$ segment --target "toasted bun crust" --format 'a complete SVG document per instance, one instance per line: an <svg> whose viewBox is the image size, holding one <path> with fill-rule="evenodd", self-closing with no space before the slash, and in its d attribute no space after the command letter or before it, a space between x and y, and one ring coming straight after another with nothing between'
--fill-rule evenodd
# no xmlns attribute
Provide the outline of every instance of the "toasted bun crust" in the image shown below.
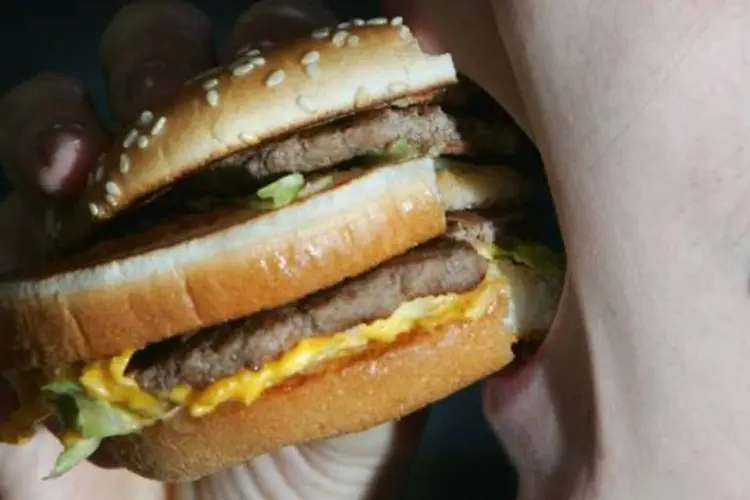
<svg viewBox="0 0 750 500"><path fill-rule="evenodd" d="M214 413L198 420L183 413L133 436L104 440L98 459L109 465L118 464L146 477L171 482L192 480L281 447L359 431L399 418L442 398L504 367L513 359L511 348L515 338L503 329L504 308L497 307L478 321L449 324L430 331L413 331L390 345L377 345L357 355L327 364L319 372L298 377L267 393L250 406L230 403L218 407Z"/></svg>
<svg viewBox="0 0 750 500"><path fill-rule="evenodd" d="M88 361L117 355L128 349L292 302L299 298L366 271L444 232L446 223L436 184L433 160L425 159L364 171L356 178L280 210L259 214L235 212L192 222L193 227L163 228L80 255L75 261L64 261L63 266L38 272L36 277L0 283L0 366L6 369L55 366L76 361Z"/></svg>
<svg viewBox="0 0 750 500"><path fill-rule="evenodd" d="M375 19L369 25L317 30L310 37L283 44L259 54L246 53L227 67L219 67L198 78L163 108L144 111L140 119L116 138L114 147L101 157L88 188L73 208L63 214L57 227L60 236L65 237L85 231L85 226L111 218L135 201L160 189L214 160L246 148L257 146L293 130L322 123L363 109L379 107L400 99L426 94L458 81L450 55L430 55L423 52L409 29L396 20Z"/></svg>
<svg viewBox="0 0 750 500"><path fill-rule="evenodd" d="M437 179L443 205L446 212L452 212L499 206L505 206L521 199L528 189L527 183L523 177L515 171L501 164L487 165L478 165L451 160L441 159L436 160L451 167L440 169L437 174Z"/></svg>

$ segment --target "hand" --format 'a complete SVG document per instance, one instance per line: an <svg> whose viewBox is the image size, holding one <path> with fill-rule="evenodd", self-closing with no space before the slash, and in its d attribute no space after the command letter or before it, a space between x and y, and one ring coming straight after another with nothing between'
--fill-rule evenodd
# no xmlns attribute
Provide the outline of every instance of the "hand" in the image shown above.
<svg viewBox="0 0 750 500"><path fill-rule="evenodd" d="M50 251L45 231L45 207L55 198L73 196L81 189L91 167L107 142L107 132L79 82L62 75L42 75L23 83L0 101L0 161L17 189L0 207L0 272L41 261ZM420 435L425 415L421 414L359 434L278 451L200 481L175 487L175 499L202 498L216 500L247 498L360 498L367 496L389 498L409 460L409 456ZM211 24L202 13L182 1L133 2L115 16L102 38L101 53L112 109L117 122L129 122L140 110L150 108L181 87L183 80L215 64L211 46ZM3 500L52 499L57 498L166 499L164 486L119 470L102 470L86 462L59 480L44 482L39 479L48 473L61 446L45 431L24 447L0 447L0 496ZM313 0L299 0L283 2L262 1L238 19L221 57L226 60L242 45L267 39L276 40L310 32L314 27L335 22L333 15ZM0 407L0 416L8 409Z"/></svg>
<svg viewBox="0 0 750 500"><path fill-rule="evenodd" d="M515 461L521 479L521 499L747 498L750 490L744 463L750 451L747 356L748 292L748 155L750 74L747 70L747 3L731 0L717 5L698 2L540 1L490 0L392 0L391 6L407 13L407 20L431 48L454 53L459 68L491 92L534 138L544 158L566 246L570 275L556 323L541 351L519 372L502 374L485 384L485 413Z"/></svg>

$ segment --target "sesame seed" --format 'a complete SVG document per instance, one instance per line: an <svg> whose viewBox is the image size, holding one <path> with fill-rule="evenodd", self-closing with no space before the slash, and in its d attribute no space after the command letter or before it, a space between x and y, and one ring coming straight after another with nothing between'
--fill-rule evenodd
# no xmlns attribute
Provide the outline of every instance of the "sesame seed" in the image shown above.
<svg viewBox="0 0 750 500"><path fill-rule="evenodd" d="M110 194L106 194L108 195L105 195L105 200L110 206L115 207L118 205L118 202L116 198Z"/></svg>
<svg viewBox="0 0 750 500"><path fill-rule="evenodd" d="M251 57L260 55L261 51L260 49L252 47L251 45L246 45L236 51L237 57Z"/></svg>
<svg viewBox="0 0 750 500"><path fill-rule="evenodd" d="M203 83L203 87L205 90L209 90L214 88L218 86L219 82L217 78L211 78Z"/></svg>
<svg viewBox="0 0 750 500"><path fill-rule="evenodd" d="M123 142L123 148L126 149L130 148L135 142L137 140L138 136L138 131L134 129L133 129L128 132Z"/></svg>
<svg viewBox="0 0 750 500"><path fill-rule="evenodd" d="M117 184L111 181L110 181L105 184L105 189L107 193L113 196L119 196L122 194L121 190Z"/></svg>
<svg viewBox="0 0 750 500"><path fill-rule="evenodd" d="M339 29L347 29L352 27L352 23L350 22L341 22L338 26Z"/></svg>
<svg viewBox="0 0 750 500"><path fill-rule="evenodd" d="M347 40L347 45L351 47L356 47L359 45L360 39L359 37L355 35L351 35Z"/></svg>
<svg viewBox="0 0 750 500"><path fill-rule="evenodd" d="M319 61L320 59L320 55L318 51L313 50L306 53L302 56L301 61L302 65L307 65L315 63Z"/></svg>
<svg viewBox="0 0 750 500"><path fill-rule="evenodd" d="M305 70L308 76L308 77L313 78L317 76L321 73L321 69L319 65L320 64L314 63L305 66Z"/></svg>
<svg viewBox="0 0 750 500"><path fill-rule="evenodd" d="M404 20L402 16L398 16L391 19L390 24L393 26L399 26L403 25L403 22Z"/></svg>
<svg viewBox="0 0 750 500"><path fill-rule="evenodd" d="M96 182L100 182L103 180L105 171L105 166L103 162L98 164L96 169L95 171L94 178Z"/></svg>
<svg viewBox="0 0 750 500"><path fill-rule="evenodd" d="M147 126L152 120L153 118L153 114L150 110L145 110L140 114L139 121L139 125L143 126Z"/></svg>
<svg viewBox="0 0 750 500"><path fill-rule="evenodd" d="M322 27L324 28L319 28L313 31L311 35L313 39L316 39L321 40L327 38L330 34L330 29L326 27Z"/></svg>
<svg viewBox="0 0 750 500"><path fill-rule="evenodd" d="M154 136L159 135L163 130L166 124L166 117L162 116L162 117L158 118L156 122L154 124L151 130L151 135Z"/></svg>
<svg viewBox="0 0 750 500"><path fill-rule="evenodd" d="M350 34L346 31L338 31L332 38L332 43L337 47L343 47L349 35Z"/></svg>
<svg viewBox="0 0 750 500"><path fill-rule="evenodd" d="M296 101L298 106L304 111L310 113L315 113L315 107L311 100L301 94Z"/></svg>
<svg viewBox="0 0 750 500"><path fill-rule="evenodd" d="M255 57L250 61L254 66L258 67L262 67L265 66L266 62L265 58L261 57Z"/></svg>
<svg viewBox="0 0 750 500"><path fill-rule="evenodd" d="M93 203L89 203L88 207L89 209L90 214L94 217L98 217L100 214L100 209L97 205Z"/></svg>
<svg viewBox="0 0 750 500"><path fill-rule="evenodd" d="M405 25L403 25L400 30L399 33L400 37L404 40L408 41L412 39L412 35L410 29Z"/></svg>
<svg viewBox="0 0 750 500"><path fill-rule="evenodd" d="M149 140L147 136L143 135L139 136L137 142L137 146L142 150L147 148L149 144Z"/></svg>
<svg viewBox="0 0 750 500"><path fill-rule="evenodd" d="M207 104L212 107L217 107L219 103L219 93L215 89L211 89L206 93L205 97Z"/></svg>
<svg viewBox="0 0 750 500"><path fill-rule="evenodd" d="M247 132L241 132L237 135L242 141L247 142L254 142L258 139L254 135Z"/></svg>
<svg viewBox="0 0 750 500"><path fill-rule="evenodd" d="M384 17L377 17L379 18L375 18L368 20L366 24L373 26L382 25L388 24L388 19Z"/></svg>
<svg viewBox="0 0 750 500"><path fill-rule="evenodd" d="M389 84L388 88L390 92L398 93L406 91L408 88L408 84L407 84L403 82L394 82L390 84Z"/></svg>
<svg viewBox="0 0 750 500"><path fill-rule="evenodd" d="M266 80L266 86L270 87L274 87L280 84L284 81L285 77L285 72L282 70L276 70L269 74Z"/></svg>
<svg viewBox="0 0 750 500"><path fill-rule="evenodd" d="M119 162L119 169L121 173L126 173L128 172L130 168L130 164L129 157L125 154L124 153L120 155Z"/></svg>
<svg viewBox="0 0 750 500"><path fill-rule="evenodd" d="M352 19L352 24L355 26L362 26L366 23L365 22L363 19L355 18L356 19Z"/></svg>
<svg viewBox="0 0 750 500"><path fill-rule="evenodd" d="M254 66L252 62L244 62L232 67L232 74L237 77L245 76L253 70Z"/></svg>

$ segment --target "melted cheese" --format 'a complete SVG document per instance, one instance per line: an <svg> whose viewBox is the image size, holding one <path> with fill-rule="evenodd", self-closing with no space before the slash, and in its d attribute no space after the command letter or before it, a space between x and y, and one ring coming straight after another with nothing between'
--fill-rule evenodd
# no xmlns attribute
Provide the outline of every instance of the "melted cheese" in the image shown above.
<svg viewBox="0 0 750 500"><path fill-rule="evenodd" d="M201 389L179 386L168 394L156 395L142 391L134 379L124 374L133 350L113 359L93 363L84 368L80 381L90 396L115 404L145 419L159 418L175 408L185 408L193 417L201 417L211 413L222 403L237 402L250 405L268 389L325 361L344 356L373 342L392 343L402 334L418 328L431 328L454 321L477 319L497 303L500 296L507 295L506 283L492 267L483 283L472 292L420 298L404 304L388 318L355 327L347 331L303 340L277 360L269 362L257 370L243 370Z"/></svg>
<svg viewBox="0 0 750 500"><path fill-rule="evenodd" d="M130 360L135 351L131 350L118 357L91 363L84 368L79 380L90 397L106 401L115 404L137 416L145 420L159 418L171 410L171 405L162 398L142 390L134 379L125 375L125 371Z"/></svg>
<svg viewBox="0 0 750 500"><path fill-rule="evenodd" d="M250 405L268 389L323 362L348 355L375 342L388 344L394 342L400 335L418 329L430 329L452 322L478 319L494 307L507 305L509 291L507 280L496 263L491 263L485 280L474 290L465 294L451 294L419 298L401 305L390 317L330 335L303 340L277 360L268 363L258 370L243 370L201 389L180 386L165 394L151 394L140 388L135 379L126 375L126 369L135 351L131 350L117 357L92 363L77 372L79 381L90 397L108 402L128 412L145 428L183 408L196 418L210 414L221 404L235 402ZM35 426L50 414L50 410L41 397L40 383L34 376L27 382L35 384L35 391L29 392L17 387L25 396L21 406L0 428L0 442L20 444L32 437ZM51 374L48 379L76 378L69 369ZM61 437L71 444L80 438L75 432L64 432ZM481 249L480 253L490 255L490 249ZM507 336L517 332L506 331Z"/></svg>

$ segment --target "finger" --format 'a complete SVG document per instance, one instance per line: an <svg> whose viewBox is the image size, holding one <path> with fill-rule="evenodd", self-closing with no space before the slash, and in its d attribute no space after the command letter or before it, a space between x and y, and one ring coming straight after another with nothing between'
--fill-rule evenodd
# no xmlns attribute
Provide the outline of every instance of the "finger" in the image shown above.
<svg viewBox="0 0 750 500"><path fill-rule="evenodd" d="M499 102L527 134L531 136L531 131L516 80L507 54L499 34L491 4L486 0L383 0L383 9L390 16L400 15L404 17L426 50L433 52L449 52L453 54L458 70L483 88Z"/></svg>
<svg viewBox="0 0 750 500"><path fill-rule="evenodd" d="M17 189L23 190L26 194L67 195L74 194L84 187L89 169L104 146L105 137L98 118L90 103L89 97L79 82L66 76L50 74L35 77L13 89L0 100L0 161L5 173Z"/></svg>
<svg viewBox="0 0 750 500"><path fill-rule="evenodd" d="M117 13L103 34L100 51L112 108L116 119L122 123L130 122L142 112L160 104L179 89L186 80L212 66L214 62L210 20L201 12L183 0L141 0L128 4Z"/></svg>
<svg viewBox="0 0 750 500"><path fill-rule="evenodd" d="M222 59L227 62L240 53L256 48L262 49L277 42L307 35L315 28L336 23L336 16L322 2L315 0L262 0L252 6L239 17L229 37Z"/></svg>

